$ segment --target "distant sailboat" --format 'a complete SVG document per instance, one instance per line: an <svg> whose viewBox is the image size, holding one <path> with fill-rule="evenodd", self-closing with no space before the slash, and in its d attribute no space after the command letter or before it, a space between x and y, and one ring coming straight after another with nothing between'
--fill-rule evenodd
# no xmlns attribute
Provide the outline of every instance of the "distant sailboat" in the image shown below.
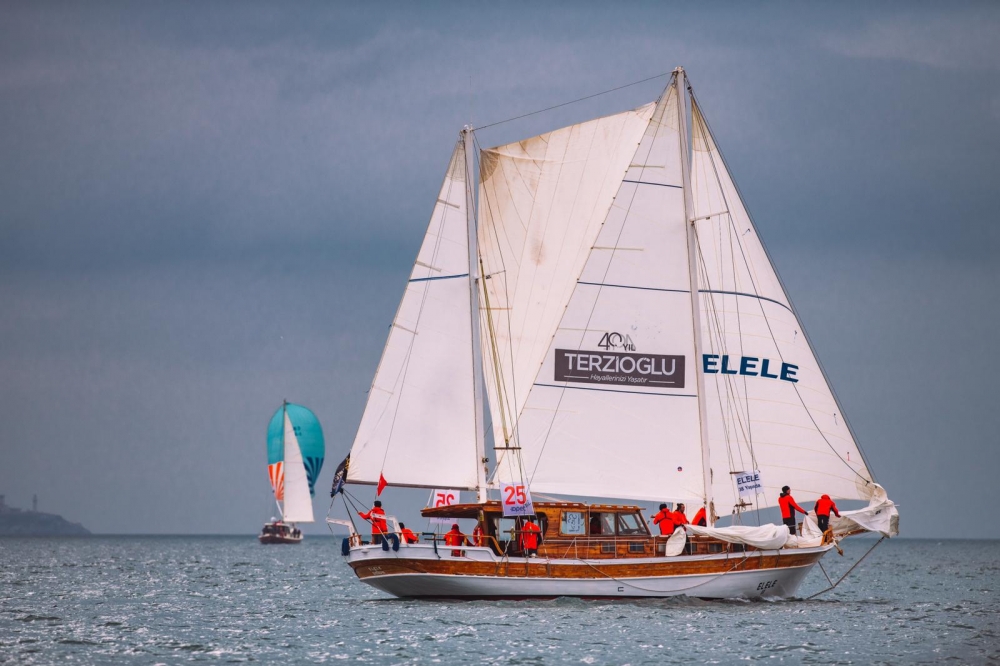
<svg viewBox="0 0 1000 666"><path fill-rule="evenodd" d="M324 442L322 430L318 420L310 410L302 406L285 402L272 418L268 430L268 471L273 493L281 518L265 524L259 537L260 543L301 543L303 536L295 524L314 522L312 499L315 483L324 461Z"/></svg>
<svg viewBox="0 0 1000 666"><path fill-rule="evenodd" d="M478 502L424 509L427 517L476 520L484 534L482 543L458 549L430 541L387 551L354 533L344 546L346 560L362 581L397 596L474 598L695 596L704 598L792 596L809 570L844 536L872 530L888 537L898 532L897 509L875 481L729 173L683 70L679 67L656 103L479 152L479 182L475 182L473 130L463 129L386 344L345 470L347 483L476 490ZM868 506L833 519L823 533L810 515L794 536L784 525L741 526L748 511L775 506L786 483L802 502L822 497L868 501ZM649 502L672 501L705 511L707 525L683 527L665 536L653 536L639 506L531 500L531 492ZM496 463L490 468L484 433L484 409L490 410ZM734 518L732 527L716 528L717 509ZM535 555L532 543L536 524L542 535Z"/></svg>

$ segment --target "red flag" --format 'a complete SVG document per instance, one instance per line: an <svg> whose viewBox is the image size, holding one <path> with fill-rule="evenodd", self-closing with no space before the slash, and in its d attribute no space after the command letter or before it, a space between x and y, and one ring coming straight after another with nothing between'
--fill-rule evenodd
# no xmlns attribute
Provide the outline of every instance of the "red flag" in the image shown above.
<svg viewBox="0 0 1000 666"><path fill-rule="evenodd" d="M381 493L387 485L387 482L383 475L380 472L380 477L377 485L377 489L376 496L380 496Z"/></svg>

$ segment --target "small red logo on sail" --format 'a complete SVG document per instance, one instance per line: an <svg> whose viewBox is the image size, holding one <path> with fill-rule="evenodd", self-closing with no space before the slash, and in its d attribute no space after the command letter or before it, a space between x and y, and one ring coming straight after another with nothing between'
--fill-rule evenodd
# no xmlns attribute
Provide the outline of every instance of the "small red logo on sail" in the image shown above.
<svg viewBox="0 0 1000 666"><path fill-rule="evenodd" d="M283 461L268 465L268 472L273 491L277 500L283 500Z"/></svg>

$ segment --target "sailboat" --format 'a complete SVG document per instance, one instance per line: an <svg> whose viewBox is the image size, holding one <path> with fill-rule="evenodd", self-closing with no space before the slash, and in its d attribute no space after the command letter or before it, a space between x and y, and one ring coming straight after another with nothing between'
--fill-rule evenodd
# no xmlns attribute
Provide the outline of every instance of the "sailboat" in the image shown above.
<svg viewBox="0 0 1000 666"><path fill-rule="evenodd" d="M280 518L273 518L264 525L258 537L261 544L300 544L304 536L296 524L314 522L312 499L315 493L314 486L325 458L325 446L322 430L318 419L308 408L285 401L270 420L267 434L268 472L272 490Z"/></svg>
<svg viewBox="0 0 1000 666"><path fill-rule="evenodd" d="M483 537L446 545L439 537L389 550L352 531L342 553L361 581L398 597L445 598L655 597L685 595L706 598L793 597L806 574L844 537L873 531L886 537L898 534L898 511L871 471L742 200L683 68L677 68L655 103L477 152L473 127L462 129L378 366L353 446L336 477L333 495L349 484L474 490L477 501L423 509L424 517L477 521ZM751 524L762 509L775 506L785 484L802 504L822 497L869 502L865 507L830 517L829 529L820 530L814 511L790 531L785 525ZM670 534L655 536L639 502L671 502L706 511L705 526L683 525ZM524 538L537 527L540 545Z"/></svg>

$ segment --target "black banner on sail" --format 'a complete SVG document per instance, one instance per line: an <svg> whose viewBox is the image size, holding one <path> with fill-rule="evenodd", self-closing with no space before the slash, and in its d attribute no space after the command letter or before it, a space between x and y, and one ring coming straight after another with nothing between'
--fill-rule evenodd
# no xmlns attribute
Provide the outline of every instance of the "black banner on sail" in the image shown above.
<svg viewBox="0 0 1000 666"><path fill-rule="evenodd" d="M559 381L637 386L653 386L663 388L684 388L685 374L685 357L681 355L661 355L634 353L600 352L555 349L555 381Z"/></svg>

